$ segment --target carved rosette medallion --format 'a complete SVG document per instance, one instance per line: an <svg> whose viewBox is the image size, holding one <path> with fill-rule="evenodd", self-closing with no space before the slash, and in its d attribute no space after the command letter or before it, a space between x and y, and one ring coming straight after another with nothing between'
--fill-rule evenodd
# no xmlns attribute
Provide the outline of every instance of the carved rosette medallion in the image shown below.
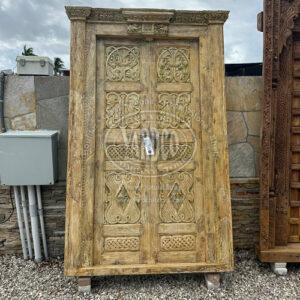
<svg viewBox="0 0 300 300"><path fill-rule="evenodd" d="M183 83L190 82L190 60L189 49L185 48L165 47L160 50L157 61L157 70L158 82L167 83Z"/></svg>
<svg viewBox="0 0 300 300"><path fill-rule="evenodd" d="M109 81L117 81L117 82L121 81L138 82L140 75L140 52L138 47L126 46L107 46L106 49L106 79Z"/></svg>

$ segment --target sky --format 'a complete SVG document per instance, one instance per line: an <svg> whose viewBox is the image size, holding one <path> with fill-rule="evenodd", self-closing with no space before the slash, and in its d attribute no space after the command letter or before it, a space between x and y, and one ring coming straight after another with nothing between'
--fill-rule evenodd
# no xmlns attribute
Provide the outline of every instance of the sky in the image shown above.
<svg viewBox="0 0 300 300"><path fill-rule="evenodd" d="M225 63L241 63L262 62L262 33L258 32L256 24L257 15L262 9L263 0L147 0L145 1L139 0L25 0L0 0L0 70L7 69L11 69L16 70L16 56L21 54L24 43L29 47L33 47L35 54L43 56L48 56L52 59L59 56L64 62L66 67L69 68L69 49L70 29L69 21L65 13L64 5L76 5L96 7L119 8L125 7L130 8L158 8L188 10L230 10L230 15L228 20L225 24L224 35L225 33Z"/></svg>

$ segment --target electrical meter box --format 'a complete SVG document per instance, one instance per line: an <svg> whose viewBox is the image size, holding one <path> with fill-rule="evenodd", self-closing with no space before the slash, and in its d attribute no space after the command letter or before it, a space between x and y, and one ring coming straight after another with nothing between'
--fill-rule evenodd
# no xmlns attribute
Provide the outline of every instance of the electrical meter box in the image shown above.
<svg viewBox="0 0 300 300"><path fill-rule="evenodd" d="M0 134L0 184L5 185L47 185L54 184L57 178L57 158L58 132L50 130L38 130L36 131L9 131Z"/></svg>

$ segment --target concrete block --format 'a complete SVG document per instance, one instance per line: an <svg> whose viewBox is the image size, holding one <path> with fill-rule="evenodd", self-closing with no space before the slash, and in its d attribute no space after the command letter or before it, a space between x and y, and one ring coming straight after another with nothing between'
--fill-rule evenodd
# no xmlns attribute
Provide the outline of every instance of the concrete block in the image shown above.
<svg viewBox="0 0 300 300"><path fill-rule="evenodd" d="M35 85L36 97L38 101L41 100L53 98L63 96L65 96L69 94L69 77L65 76L52 76L48 77L42 76L35 76L34 81L35 81Z"/></svg>
<svg viewBox="0 0 300 300"><path fill-rule="evenodd" d="M45 99L41 101L38 101L37 106L37 127L40 129L45 129L58 130L60 134L59 135L59 149L67 149L67 141L68 119L68 96L62 96L58 97L49 99Z"/></svg>
<svg viewBox="0 0 300 300"><path fill-rule="evenodd" d="M67 149L58 149L58 180L66 180L67 164Z"/></svg>
<svg viewBox="0 0 300 300"><path fill-rule="evenodd" d="M82 293L90 293L91 291L91 277L78 277L78 291Z"/></svg>
<svg viewBox="0 0 300 300"><path fill-rule="evenodd" d="M252 147L249 143L239 143L241 144L236 144L229 146L229 155L230 173L230 177L235 177L239 178L246 177L255 177L254 153L254 151Z"/></svg>
<svg viewBox="0 0 300 300"><path fill-rule="evenodd" d="M220 274L218 273L208 273L204 275L205 277L206 285L208 290L211 290L220 288Z"/></svg>

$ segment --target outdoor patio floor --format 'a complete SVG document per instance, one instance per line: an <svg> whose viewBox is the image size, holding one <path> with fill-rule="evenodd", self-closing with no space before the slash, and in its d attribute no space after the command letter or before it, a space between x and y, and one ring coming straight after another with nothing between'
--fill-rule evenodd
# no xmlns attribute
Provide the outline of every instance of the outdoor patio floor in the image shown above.
<svg viewBox="0 0 300 300"><path fill-rule="evenodd" d="M300 264L288 264L288 275L284 277L277 276L271 272L268 264L263 264L257 261L253 252L239 251L235 253L235 272L223 275L222 288L215 291L208 291L205 286L204 277L200 274L145 276L127 276L94 278L93 283L92 294L86 295L77 293L77 279L63 277L63 263L60 259L38 265L30 261L25 261L19 257L13 256L0 256L0 299L244 299L300 299Z"/></svg>

